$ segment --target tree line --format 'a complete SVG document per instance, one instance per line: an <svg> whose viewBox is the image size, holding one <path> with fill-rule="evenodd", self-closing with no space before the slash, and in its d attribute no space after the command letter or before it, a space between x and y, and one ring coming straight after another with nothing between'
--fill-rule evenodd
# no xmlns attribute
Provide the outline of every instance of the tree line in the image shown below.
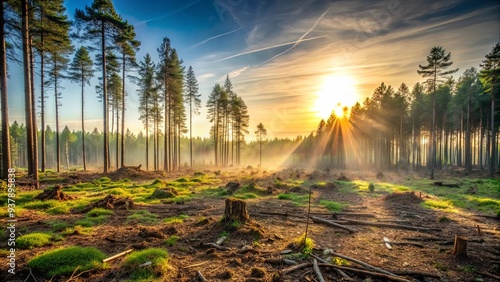
<svg viewBox="0 0 500 282"><path fill-rule="evenodd" d="M500 43L497 43L485 57L479 69L472 67L464 71L457 81L450 76L459 69L452 69L451 53L447 53L441 46L433 47L426 59L427 65L419 65L417 71L425 80L414 85L411 89L404 82L396 89L382 82L374 91L371 97L366 98L362 103L357 103L350 109L344 108L346 116L340 117L333 113L327 121L321 120L316 131L306 138L294 152L305 163L312 159L312 165L327 168L356 168L420 170L424 167L429 168L430 178L434 179L434 170L456 166L464 169L466 174L471 173L473 166L480 170L486 169L492 178L499 163L498 141L500 90Z"/></svg>
<svg viewBox="0 0 500 282"><path fill-rule="evenodd" d="M137 84L138 90L140 118L145 128L145 166L148 171L152 156L152 169L170 171L178 169L181 165L181 146L184 135L189 131L189 164L193 166L193 148L192 123L193 115L199 114L201 103L197 79L191 66L186 70L174 47L166 36L157 50L158 62L148 53L141 61L137 61L136 54L141 44L136 38L134 26L120 16L115 10L111 0L94 0L90 6L75 11L75 19L72 23L67 18L63 0L2 1L0 9L0 72L2 124L2 176L7 178L7 168L12 166L12 150L22 147L26 150L21 158L28 169L28 176L38 180L38 170L45 171L47 167L48 145L53 145L55 168L60 171L62 157L68 158L68 150L62 150L61 145L68 148L70 135L77 139L81 149L81 165L86 171L89 146L85 141L98 133L85 131L85 93L91 78L97 75L99 81L95 88L99 100L102 104L103 121L101 146L102 168L105 173L113 166L117 168L125 166L127 144L126 139L130 134L125 131L126 96L133 93L126 93L125 86L128 81ZM246 104L233 90L231 82L227 76L224 86L215 85L208 102L209 120L214 123L210 132L215 153L215 164L239 163L243 138L247 131L249 118ZM8 111L7 64L12 62L22 64L24 77L25 123L23 127L25 142L16 139L12 147ZM60 130L59 114L62 94L61 81L68 79L81 86L81 127L80 134ZM55 131L46 126L45 109L51 95L55 106ZM37 130L37 97L38 101L41 129ZM34 83L36 74L40 80L40 88L36 88ZM55 138L54 143L47 141L48 135ZM75 50L74 42L82 45ZM18 59L18 52L22 52L22 59ZM147 140L151 134L152 142ZM21 127L15 122L15 128ZM90 55L95 53L95 60Z"/></svg>

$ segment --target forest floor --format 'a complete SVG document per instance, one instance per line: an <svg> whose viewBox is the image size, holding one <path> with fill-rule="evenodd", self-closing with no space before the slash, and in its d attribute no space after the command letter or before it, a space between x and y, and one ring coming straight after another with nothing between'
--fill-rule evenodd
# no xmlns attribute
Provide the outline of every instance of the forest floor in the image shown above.
<svg viewBox="0 0 500 282"><path fill-rule="evenodd" d="M500 210L500 179L439 175L436 181L427 180L423 175L402 173L348 172L340 173L286 169L275 172L249 168L243 170L211 171L185 171L166 175L132 169L123 169L107 174L76 172L43 174L41 179L42 189L62 185L62 191L69 198L65 201L33 199L43 191L19 187L16 199L16 234L18 244L21 237L34 233L48 234L48 239L41 243L25 243L24 249L16 248L16 275L8 274L8 228L1 231L0 281L202 281L201 275L208 281L320 281L312 265L314 255L339 268L354 281L496 281L500 275L500 222L497 214ZM130 249L135 251L83 272L77 267L64 274L51 277L34 267L30 267L29 261L49 251L72 246L96 247L108 257ZM221 222L227 197L243 199L247 205L250 221L228 225ZM155 268L156 258L148 257L152 262L139 265L127 264L127 258L138 251L159 248L168 251L168 266ZM353 229L353 232L309 220L307 237L312 239L312 248L299 248L305 230L310 199L310 215L323 218ZM108 210L96 207L95 203L109 195L132 200L120 209L118 204ZM455 258L452 254L455 235L468 238L467 258ZM319 267L325 281L347 281L331 265ZM354 262L348 258L353 258L396 275L392 276ZM2 208L2 225L7 226L7 209ZM422 230L407 230L400 226L420 227ZM229 187L228 182L238 182L240 187ZM435 181L441 182L452 187L435 186ZM213 244L222 237L227 239L218 245ZM153 195L157 189L167 193ZM383 241L389 240L390 250ZM2 196L2 206L8 205Z"/></svg>

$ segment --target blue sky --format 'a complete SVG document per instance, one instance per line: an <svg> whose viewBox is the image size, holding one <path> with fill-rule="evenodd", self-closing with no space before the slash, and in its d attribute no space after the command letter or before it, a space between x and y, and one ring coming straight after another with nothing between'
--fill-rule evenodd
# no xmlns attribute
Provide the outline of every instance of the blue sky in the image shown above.
<svg viewBox="0 0 500 282"><path fill-rule="evenodd" d="M425 58L433 46L441 46L452 54L453 66L460 68L456 78L468 68L478 67L483 58L500 39L500 4L496 1L410 1L402 0L368 1L353 0L349 1L244 0L140 1L135 0L117 1L113 2L118 13L136 27L137 39L143 42L137 57L140 61L147 52L157 61L156 48L160 45L163 37L168 37L187 68L192 65L199 81L203 107L214 84L223 82L226 75L230 76L235 90L248 104L250 115L250 133L260 121L268 129L269 137L294 137L299 134L307 134L314 130L327 109L371 96L372 92L382 81L396 88L404 81L409 87L424 80L416 73L419 64L426 64ZM61 123L78 130L80 114L79 86L65 81L61 112ZM24 122L21 68L11 62L9 86L10 120ZM86 89L86 130L102 129L102 106L95 98L95 80ZM138 119L136 86L130 82L126 87L128 93L126 126L136 132L143 129ZM209 127L204 108L201 115L194 118L194 136L208 136ZM82 9L93 2L89 0L65 0L68 15L72 20L76 8ZM54 129L53 93L48 92L47 123ZM348 86L333 87L328 81L349 81Z"/></svg>

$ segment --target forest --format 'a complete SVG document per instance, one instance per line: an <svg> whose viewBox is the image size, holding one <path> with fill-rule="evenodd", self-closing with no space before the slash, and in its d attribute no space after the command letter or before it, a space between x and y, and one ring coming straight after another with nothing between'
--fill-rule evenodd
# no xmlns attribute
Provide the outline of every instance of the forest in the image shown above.
<svg viewBox="0 0 500 282"><path fill-rule="evenodd" d="M318 119L316 128L310 128L307 134L285 137L269 137L271 121L251 115L250 100L230 72L207 93L200 93L201 86L194 67L185 64L174 41L165 35L156 50L139 59L138 52L146 44L137 39L136 27L116 11L112 0L92 0L90 5L69 12L64 0L6 0L0 5L1 203L2 240L0 278L4 281L494 281L500 278L499 230L500 204L500 42L496 43L477 65L461 70L454 65L453 47L427 46L430 51L413 68L421 80L413 85L390 85L382 82L356 104L331 108L329 118ZM102 127L88 128L88 100L99 101ZM22 94L24 120L9 118L9 99ZM61 115L64 106L79 114L79 128L72 130ZM132 107L136 107L143 130L133 132L125 121ZM69 82L79 94L69 106L60 102L68 92L62 85ZM202 119L209 122L205 137L193 135L193 124ZM22 81L22 93L11 93L8 86ZM23 78L9 75L14 67L22 68ZM55 116L55 126L48 125L47 116ZM54 105L55 113L47 113L48 104ZM329 7L312 28L330 11ZM251 128L250 119L259 125Z"/></svg>

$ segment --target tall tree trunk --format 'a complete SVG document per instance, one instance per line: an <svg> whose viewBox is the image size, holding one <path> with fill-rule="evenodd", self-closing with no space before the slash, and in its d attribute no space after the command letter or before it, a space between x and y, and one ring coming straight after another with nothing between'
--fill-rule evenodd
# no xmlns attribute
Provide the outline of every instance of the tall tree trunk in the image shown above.
<svg viewBox="0 0 500 282"><path fill-rule="evenodd" d="M31 76L30 74L31 82L30 80L31 88L31 100L32 106L31 104L32 112L32 120L33 142L33 165L35 168L37 174L38 172L38 141L37 143L38 138L37 133L38 133L37 129L36 114L36 97L35 93L34 74L34 54L33 50L32 37L29 33L29 52L30 68Z"/></svg>
<svg viewBox="0 0 500 282"><path fill-rule="evenodd" d="M31 86L30 54L29 53L29 35L28 12L28 0L21 0L22 29L23 61L24 81L25 103L25 112L26 132L28 165L28 175L35 180L38 180L38 173L35 160L36 157L34 153L35 139L34 135L35 135L33 123L33 112L34 112L32 99Z"/></svg>
<svg viewBox="0 0 500 282"><path fill-rule="evenodd" d="M44 82L45 70L45 65L44 42L44 32L41 32L40 39L41 48L40 53L40 96L41 118L41 158L41 171L45 173L46 167L46 146L45 125L45 95L44 91L45 91L44 87L45 81ZM40 18L40 23L43 30L43 14Z"/></svg>
<svg viewBox="0 0 500 282"><path fill-rule="evenodd" d="M58 94L57 90L58 86L57 66L57 62L58 61L54 60L54 74L55 72L54 79L54 93L55 109L56 129L56 166L57 172L60 172L60 144L59 123L59 111Z"/></svg>
<svg viewBox="0 0 500 282"><path fill-rule="evenodd" d="M0 4L0 98L1 105L2 135L2 178L7 181L9 171L12 167L11 159L10 140L10 133L9 122L8 107L7 72L6 44L5 39L5 25L4 0Z"/></svg>
<svg viewBox="0 0 500 282"><path fill-rule="evenodd" d="M116 105L116 118L115 116L116 122L116 130L115 137L116 135L115 142L115 152L116 150L115 158L115 162L116 166L115 169L118 169L119 167L119 127L119 103L117 100Z"/></svg>
<svg viewBox="0 0 500 282"><path fill-rule="evenodd" d="M489 166L489 171L488 175L491 179L492 178L494 177L495 169L495 163L497 162L496 153L497 152L496 145L496 137L495 116L495 107L494 86L492 86L491 103L491 147L490 154L491 154Z"/></svg>
<svg viewBox="0 0 500 282"><path fill-rule="evenodd" d="M82 65L81 72L81 88L82 86L81 93L81 118L82 138L82 152L83 168L85 172L86 170L86 158L85 139L85 133L84 104L84 87L85 83L84 76L84 70Z"/></svg>
<svg viewBox="0 0 500 282"><path fill-rule="evenodd" d="M101 22L101 41L102 71L102 76L103 84L102 82L103 99L102 97L103 103L103 172L106 173L108 172L109 160L109 149L108 132L109 128L108 123L108 100L107 85L106 62L106 41L105 24L104 19Z"/></svg>
<svg viewBox="0 0 500 282"><path fill-rule="evenodd" d="M125 134L125 130L124 132L125 124L125 95L126 95L125 91L125 87L126 65L126 55L124 51L123 50L122 56L123 54L122 63L122 101L121 122L121 137L120 146L121 144L120 153L120 167L124 168L125 164L124 160L125 140L124 142Z"/></svg>
<svg viewBox="0 0 500 282"><path fill-rule="evenodd" d="M471 138L471 128L470 122L471 124L470 117L470 94L469 92L467 99L467 109L466 126L466 130L465 151L465 163L467 176L471 173L472 169L472 165Z"/></svg>
<svg viewBox="0 0 500 282"><path fill-rule="evenodd" d="M480 113L479 132L480 136L479 145L479 161L478 159L479 165L479 169L480 171L483 170L483 138L484 134L483 123L483 115L482 102L480 102Z"/></svg>
<svg viewBox="0 0 500 282"><path fill-rule="evenodd" d="M193 166L193 148L192 131L192 97L190 97L189 104L189 109L190 129L189 128L190 134L190 140L189 144L190 148L190 167L192 170Z"/></svg>

